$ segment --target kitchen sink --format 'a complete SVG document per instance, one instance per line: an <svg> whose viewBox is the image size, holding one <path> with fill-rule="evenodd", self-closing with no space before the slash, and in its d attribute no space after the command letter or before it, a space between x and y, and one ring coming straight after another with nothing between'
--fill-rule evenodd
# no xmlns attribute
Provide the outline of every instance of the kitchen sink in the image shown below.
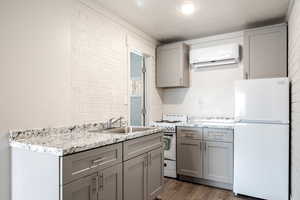
<svg viewBox="0 0 300 200"><path fill-rule="evenodd" d="M102 130L97 129L95 130L89 130L89 132L97 132L101 133L116 134L128 134L136 132L140 132L144 131L153 130L154 128L138 127L123 127L121 128L114 128Z"/></svg>

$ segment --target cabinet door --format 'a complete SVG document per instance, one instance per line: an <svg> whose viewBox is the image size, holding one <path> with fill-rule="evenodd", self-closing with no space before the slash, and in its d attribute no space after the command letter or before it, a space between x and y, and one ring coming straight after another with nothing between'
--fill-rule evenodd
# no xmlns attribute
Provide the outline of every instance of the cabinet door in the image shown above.
<svg viewBox="0 0 300 200"><path fill-rule="evenodd" d="M113 166L104 170L99 172L99 182L100 189L98 195L99 193L99 200L122 200L122 175L122 164L118 164L118 165Z"/></svg>
<svg viewBox="0 0 300 200"><path fill-rule="evenodd" d="M245 63L244 61L246 71L245 74L246 78L255 79L260 78L287 77L287 29L286 25L274 26L256 29L246 31L245 36Z"/></svg>
<svg viewBox="0 0 300 200"><path fill-rule="evenodd" d="M184 175L192 177L202 178L202 173L203 175L202 168L203 162L201 146L201 141L199 140L187 139L178 137L177 150L177 173L181 175Z"/></svg>
<svg viewBox="0 0 300 200"><path fill-rule="evenodd" d="M90 176L82 178L76 181L70 183L64 186L63 187L63 200L98 200L98 196L97 198L98 192L98 175L96 174Z"/></svg>
<svg viewBox="0 0 300 200"><path fill-rule="evenodd" d="M124 177L123 186L124 200L147 200L147 164L148 154L144 154L144 155L136 157L125 162L123 168Z"/></svg>
<svg viewBox="0 0 300 200"><path fill-rule="evenodd" d="M163 149L161 148L159 148L148 153L148 199L151 200L155 199L159 194L161 191L163 187L163 174L164 164Z"/></svg>
<svg viewBox="0 0 300 200"><path fill-rule="evenodd" d="M189 70L188 61L188 47L184 44L170 44L159 47L157 51L157 87L188 87Z"/></svg>
<svg viewBox="0 0 300 200"><path fill-rule="evenodd" d="M217 142L206 142L204 150L204 178L210 180L231 184L233 181L233 144L231 143Z"/></svg>

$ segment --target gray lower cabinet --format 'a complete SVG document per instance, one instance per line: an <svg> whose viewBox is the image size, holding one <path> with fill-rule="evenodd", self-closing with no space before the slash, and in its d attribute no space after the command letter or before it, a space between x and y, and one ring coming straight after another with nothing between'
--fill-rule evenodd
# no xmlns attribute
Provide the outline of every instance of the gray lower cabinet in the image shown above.
<svg viewBox="0 0 300 200"><path fill-rule="evenodd" d="M203 174L202 165L203 167L202 159L203 161L202 154L201 145L201 141L199 140L190 139L186 138L180 138L179 140L178 138L177 148L178 152L177 173L183 175L200 178L202 178Z"/></svg>
<svg viewBox="0 0 300 200"><path fill-rule="evenodd" d="M200 183L221 187L228 189L232 188L233 178L233 130L227 129L203 128L177 127L177 175L185 180L189 180Z"/></svg>
<svg viewBox="0 0 300 200"><path fill-rule="evenodd" d="M122 164L118 164L118 165L105 169L99 172L99 181L100 181L99 185L98 200L122 200L122 195L123 191L122 184L123 175L122 170Z"/></svg>
<svg viewBox="0 0 300 200"><path fill-rule="evenodd" d="M122 200L122 164L118 164L118 165L102 170L90 176L84 177L80 179L65 185L63 188L63 200Z"/></svg>
<svg viewBox="0 0 300 200"><path fill-rule="evenodd" d="M63 200L97 200L98 198L98 173L91 175L80 179L71 183L68 184L63 187Z"/></svg>
<svg viewBox="0 0 300 200"><path fill-rule="evenodd" d="M155 199L162 189L163 185L163 148L159 148L148 152L136 157L126 161L123 167L124 175L124 179L123 183L124 187L124 200L151 200Z"/></svg>
<svg viewBox="0 0 300 200"><path fill-rule="evenodd" d="M205 179L224 183L232 183L233 179L233 144L231 143L217 142L205 142L204 157L204 177Z"/></svg>
<svg viewBox="0 0 300 200"><path fill-rule="evenodd" d="M161 148L149 152L149 153L148 159L149 157L148 164L148 196L150 200L154 199L158 196L162 189L163 185L163 173L164 165L163 167L164 162L163 149Z"/></svg>
<svg viewBox="0 0 300 200"><path fill-rule="evenodd" d="M147 198L147 154L146 154L129 160L125 162L123 167L124 175L124 183L123 181L124 189L124 200L146 200Z"/></svg>
<svg viewBox="0 0 300 200"><path fill-rule="evenodd" d="M160 131L152 134L97 148L64 156L58 156L50 154L29 151L17 148L12 148L12 159L14 164L12 168L13 173L18 175L12 187L13 195L12 200L112 200L152 200L156 198L162 190L163 182L163 135ZM24 165L27 170L24 177ZM44 169L48 172L46 174L40 169Z"/></svg>

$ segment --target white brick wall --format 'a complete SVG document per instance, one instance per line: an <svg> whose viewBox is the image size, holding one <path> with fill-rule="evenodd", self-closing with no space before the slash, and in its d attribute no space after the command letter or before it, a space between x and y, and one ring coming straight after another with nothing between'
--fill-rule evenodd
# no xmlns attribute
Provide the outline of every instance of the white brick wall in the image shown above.
<svg viewBox="0 0 300 200"><path fill-rule="evenodd" d="M136 48L149 54L155 55L155 44L150 44L135 35L122 26L103 14L99 10L92 8L85 2L77 1L74 6L71 33L71 42L72 46L71 55L71 80L72 88L71 99L72 121L77 122L89 122L105 120L111 117L124 116L128 116L128 103L126 98L128 97L128 53L129 49ZM160 112L159 108L161 104L159 98L156 94L156 90L154 86L153 88L155 77L150 75L151 78L149 86L151 91L150 96L150 102L154 109L151 113L154 117ZM155 68L152 62L149 72L152 73Z"/></svg>
<svg viewBox="0 0 300 200"><path fill-rule="evenodd" d="M75 0L29 0L23 1L11 0L9 1L1 1L0 12L1 35L0 40L0 89L1 93L0 106L0 200L10 200L10 149L8 145L7 136L8 129L27 128L37 128L61 126L88 121L98 121L109 117L127 114L126 96L127 56L125 38L130 36L131 45L152 55L155 50L155 41L144 33L97 5L98 0L79 0L89 2L91 9ZM156 101L159 108L159 97L152 95ZM101 9L101 14L95 11ZM156 114L160 110L155 108ZM151 70L155 70L152 65Z"/></svg>
<svg viewBox="0 0 300 200"><path fill-rule="evenodd" d="M292 103L291 107L292 117L291 115L292 139L292 145L291 150L292 148L291 175L291 179L292 199L296 200L300 199L300 0L294 0L294 6L291 11L289 19L289 76L291 80L292 84L291 99Z"/></svg>

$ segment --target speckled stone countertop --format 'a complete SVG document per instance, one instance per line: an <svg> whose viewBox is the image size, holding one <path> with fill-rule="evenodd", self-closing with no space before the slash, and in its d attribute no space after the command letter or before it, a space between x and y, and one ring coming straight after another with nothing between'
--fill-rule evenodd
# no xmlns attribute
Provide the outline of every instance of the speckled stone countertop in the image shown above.
<svg viewBox="0 0 300 200"><path fill-rule="evenodd" d="M29 130L25 130L11 131L9 137L10 145L11 147L24 149L36 152L43 152L52 154L58 156L64 156L70 154L103 146L120 142L136 138L153 134L163 130L160 128L153 128L152 126L150 130L134 132L133 133L125 134L104 133L98 132L91 132L88 130L100 128L100 124L85 124L85 125L57 128L37 129Z"/></svg>
<svg viewBox="0 0 300 200"><path fill-rule="evenodd" d="M185 124L182 126L187 127L204 128L211 128L228 129L234 129L235 124L233 123L205 123L196 122L193 122Z"/></svg>

